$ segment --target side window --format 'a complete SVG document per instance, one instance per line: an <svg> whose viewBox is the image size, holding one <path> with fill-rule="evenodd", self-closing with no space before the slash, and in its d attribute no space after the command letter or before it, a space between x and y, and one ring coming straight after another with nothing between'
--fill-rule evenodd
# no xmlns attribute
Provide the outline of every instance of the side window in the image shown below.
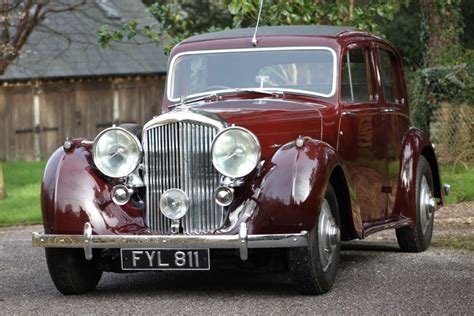
<svg viewBox="0 0 474 316"><path fill-rule="evenodd" d="M395 56L391 53L385 50L381 49L380 50L381 69L382 83L385 102L397 103L401 103L399 79L397 73L396 63Z"/></svg>
<svg viewBox="0 0 474 316"><path fill-rule="evenodd" d="M346 103L365 102L369 102L373 101L373 83L370 65L369 51L364 48L358 48L347 51L343 58L341 85L341 93L342 101Z"/></svg>

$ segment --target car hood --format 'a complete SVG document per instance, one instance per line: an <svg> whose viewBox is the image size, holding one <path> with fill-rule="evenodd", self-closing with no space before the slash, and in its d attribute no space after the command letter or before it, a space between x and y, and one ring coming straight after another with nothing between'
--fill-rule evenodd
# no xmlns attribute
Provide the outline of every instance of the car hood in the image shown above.
<svg viewBox="0 0 474 316"><path fill-rule="evenodd" d="M274 153L281 145L294 140L301 135L308 136L317 139L321 139L322 135L322 110L328 107L322 103L313 103L296 101L281 99L267 99L237 99L225 100L214 102L202 102L193 106L192 110L200 112L205 112L218 116L230 125L234 125L246 128L254 133L259 140L261 145L263 158Z"/></svg>

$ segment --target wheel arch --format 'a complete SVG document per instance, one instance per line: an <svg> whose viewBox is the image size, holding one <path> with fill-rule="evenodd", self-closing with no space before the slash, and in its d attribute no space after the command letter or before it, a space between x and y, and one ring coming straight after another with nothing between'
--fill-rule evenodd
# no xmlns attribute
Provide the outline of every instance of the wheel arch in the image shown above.
<svg viewBox="0 0 474 316"><path fill-rule="evenodd" d="M409 129L405 135L402 148L400 155L400 172L394 209L399 214L401 218L407 218L412 221L412 225L416 225L416 178L418 163L421 156L426 158L432 171L435 188L435 197L440 198L439 207L445 204L444 192L441 188L441 180L437 161L434 149L427 135L422 130L413 127Z"/></svg>
<svg viewBox="0 0 474 316"><path fill-rule="evenodd" d="M445 203L445 200L444 193L442 189L440 171L439 172L439 167L434 150L431 146L425 146L422 151L421 153L429 163L433 178L434 192L435 197L441 199L442 205L446 204Z"/></svg>

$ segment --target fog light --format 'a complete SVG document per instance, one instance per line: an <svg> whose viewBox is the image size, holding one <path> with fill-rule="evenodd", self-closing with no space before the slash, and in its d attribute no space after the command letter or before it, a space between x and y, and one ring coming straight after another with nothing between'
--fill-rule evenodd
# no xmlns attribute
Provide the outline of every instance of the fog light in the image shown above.
<svg viewBox="0 0 474 316"><path fill-rule="evenodd" d="M118 205L124 205L129 202L131 195L132 191L124 185L117 185L112 189L111 196L114 203Z"/></svg>
<svg viewBox="0 0 474 316"><path fill-rule="evenodd" d="M222 186L217 188L214 195L216 203L222 206L227 206L231 204L233 200L234 196L234 194L233 189L225 186Z"/></svg>
<svg viewBox="0 0 474 316"><path fill-rule="evenodd" d="M164 216L168 217L168 218L173 220L177 220L183 217L187 212L189 208L189 200L185 192L181 190L177 189L169 189L163 193L160 199L160 209Z"/></svg>

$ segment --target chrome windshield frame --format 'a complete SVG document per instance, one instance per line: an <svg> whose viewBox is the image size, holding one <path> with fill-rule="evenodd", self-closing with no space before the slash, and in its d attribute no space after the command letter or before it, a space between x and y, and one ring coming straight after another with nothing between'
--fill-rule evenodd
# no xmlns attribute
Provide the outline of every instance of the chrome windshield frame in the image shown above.
<svg viewBox="0 0 474 316"><path fill-rule="evenodd" d="M265 91L279 91L286 92L291 94L292 92L305 95L312 96L329 98L335 95L337 87L338 70L337 57L336 53L333 48L326 46L291 46L287 47L272 47L250 48L228 49L205 50L181 52L177 54L171 59L168 70L168 77L166 91L167 99L171 102L176 102L180 101L180 97L174 98L172 97L174 88L174 75L176 61L179 57L187 55L211 54L260 51L286 51L323 50L330 52L333 58L333 77L331 90L329 94L320 93L312 91L295 89L287 89L279 87L269 87L259 88ZM197 97L219 92L231 92L232 90L221 89L219 90L214 90L201 93L192 94L185 97Z"/></svg>

